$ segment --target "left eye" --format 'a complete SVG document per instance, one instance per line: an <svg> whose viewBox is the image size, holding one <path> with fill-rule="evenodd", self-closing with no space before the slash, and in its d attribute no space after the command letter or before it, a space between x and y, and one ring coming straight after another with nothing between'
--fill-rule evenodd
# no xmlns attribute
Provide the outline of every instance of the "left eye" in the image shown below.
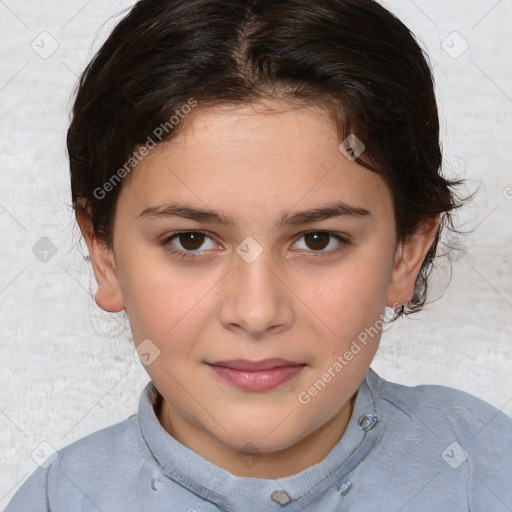
<svg viewBox="0 0 512 512"><path fill-rule="evenodd" d="M304 245L306 245L305 249L315 252L330 252L334 247L334 251L340 245L346 244L347 242L342 236L328 232L310 232L303 234L300 240L304 239ZM331 243L334 238L338 243ZM305 247L299 247L299 249L303 249ZM297 245L297 241L295 245Z"/></svg>

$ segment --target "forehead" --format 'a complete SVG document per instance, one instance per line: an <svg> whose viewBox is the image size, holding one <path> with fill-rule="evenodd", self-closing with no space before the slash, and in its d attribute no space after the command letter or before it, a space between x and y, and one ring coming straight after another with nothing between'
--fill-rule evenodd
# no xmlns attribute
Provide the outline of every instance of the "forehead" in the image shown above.
<svg viewBox="0 0 512 512"><path fill-rule="evenodd" d="M356 207L374 210L390 210L391 198L387 185L381 177L347 158L338 148L340 141L327 112L318 106L292 107L288 104L267 102L236 107L226 106L196 110L186 119L175 137L156 146L135 168L129 182L125 183L119 199L135 210L141 210L180 200L221 211L234 219L259 212L274 216L295 207L320 206L340 200Z"/></svg>

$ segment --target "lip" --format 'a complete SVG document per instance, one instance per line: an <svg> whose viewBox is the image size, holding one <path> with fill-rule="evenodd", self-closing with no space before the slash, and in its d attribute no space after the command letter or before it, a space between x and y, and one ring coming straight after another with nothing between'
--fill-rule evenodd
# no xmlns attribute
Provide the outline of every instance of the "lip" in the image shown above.
<svg viewBox="0 0 512 512"><path fill-rule="evenodd" d="M205 363L220 377L240 389L248 391L263 391L275 388L285 383L299 373L306 365L282 359L275 358L258 361L239 360L219 361L212 363Z"/></svg>
<svg viewBox="0 0 512 512"><path fill-rule="evenodd" d="M270 358L265 360L255 361L245 360L241 359L220 361L206 364L223 367L239 370L252 371L252 372L264 370L271 370L275 368L282 367L302 366L303 364L292 361L279 358Z"/></svg>

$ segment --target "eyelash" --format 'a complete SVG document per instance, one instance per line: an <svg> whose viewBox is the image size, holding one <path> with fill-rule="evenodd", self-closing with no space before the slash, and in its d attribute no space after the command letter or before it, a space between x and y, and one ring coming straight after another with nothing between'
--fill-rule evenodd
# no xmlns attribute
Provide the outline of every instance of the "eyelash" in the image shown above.
<svg viewBox="0 0 512 512"><path fill-rule="evenodd" d="M182 251L175 248L170 243L172 240L180 235L193 233L197 234L201 234L213 240L212 235L204 231L198 230L190 230L188 231L182 231L176 232L165 238L162 243L171 253L185 260L191 260L201 255L202 251L198 250L194 252L190 251ZM336 239L340 242L340 246L334 250L324 251L309 251L313 257L323 257L337 253L349 246L351 242L348 238L332 232L319 230L321 231L309 231L302 233L295 243L303 237L309 234L326 234Z"/></svg>

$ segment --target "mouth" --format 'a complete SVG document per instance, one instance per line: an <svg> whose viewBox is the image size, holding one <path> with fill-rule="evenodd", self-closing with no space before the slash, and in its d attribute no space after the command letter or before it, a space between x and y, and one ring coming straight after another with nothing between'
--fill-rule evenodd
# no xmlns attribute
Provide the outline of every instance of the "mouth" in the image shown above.
<svg viewBox="0 0 512 512"><path fill-rule="evenodd" d="M235 360L218 361L213 363L206 363L216 374L219 377L240 389L247 391L263 391L273 389L285 383L301 372L307 365L283 359L274 358L259 361Z"/></svg>

